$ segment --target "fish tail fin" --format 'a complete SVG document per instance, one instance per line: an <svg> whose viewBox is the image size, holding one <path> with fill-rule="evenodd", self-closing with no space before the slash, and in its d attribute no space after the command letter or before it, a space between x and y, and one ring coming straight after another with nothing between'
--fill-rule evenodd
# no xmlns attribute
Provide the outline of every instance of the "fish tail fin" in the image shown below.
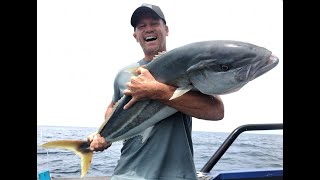
<svg viewBox="0 0 320 180"><path fill-rule="evenodd" d="M85 176L89 169L91 164L93 153L94 152L89 149L90 145L89 142L85 141L77 140L55 140L57 141L52 141L42 144L41 147L48 148L60 148L70 150L74 152L76 154L81 157L81 178Z"/></svg>
<svg viewBox="0 0 320 180"><path fill-rule="evenodd" d="M89 169L91 164L93 153L93 151L89 151L91 152L83 153L82 153L80 157L81 157L81 178L85 176Z"/></svg>

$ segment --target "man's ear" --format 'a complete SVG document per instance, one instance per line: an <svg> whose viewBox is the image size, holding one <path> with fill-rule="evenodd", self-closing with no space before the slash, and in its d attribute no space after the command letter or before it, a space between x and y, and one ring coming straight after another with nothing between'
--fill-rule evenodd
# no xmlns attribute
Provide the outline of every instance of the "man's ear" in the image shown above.
<svg viewBox="0 0 320 180"><path fill-rule="evenodd" d="M168 26L166 24L165 28L166 32L166 36L168 36L169 30Z"/></svg>
<svg viewBox="0 0 320 180"><path fill-rule="evenodd" d="M134 31L133 35L136 40L136 42L139 42L136 36L137 36L135 32Z"/></svg>

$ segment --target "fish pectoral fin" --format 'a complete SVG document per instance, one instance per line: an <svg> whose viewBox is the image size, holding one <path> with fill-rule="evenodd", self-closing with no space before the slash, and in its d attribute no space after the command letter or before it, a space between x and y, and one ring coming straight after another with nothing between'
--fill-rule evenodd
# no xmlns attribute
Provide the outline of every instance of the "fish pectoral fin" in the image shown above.
<svg viewBox="0 0 320 180"><path fill-rule="evenodd" d="M150 126L152 127L149 127L145 130L144 131L142 135L142 143L144 143L149 137L152 130L154 126Z"/></svg>
<svg viewBox="0 0 320 180"><path fill-rule="evenodd" d="M191 90L191 89L194 87L190 85L186 87L183 87L177 88L169 100L171 100L179 97Z"/></svg>
<svg viewBox="0 0 320 180"><path fill-rule="evenodd" d="M70 150L74 152L77 155L81 157L81 177L84 177L88 171L90 167L92 159L93 153L94 152L89 149L90 144L86 141L80 140L55 140L57 141L52 141L42 144L41 147L48 148L60 148Z"/></svg>

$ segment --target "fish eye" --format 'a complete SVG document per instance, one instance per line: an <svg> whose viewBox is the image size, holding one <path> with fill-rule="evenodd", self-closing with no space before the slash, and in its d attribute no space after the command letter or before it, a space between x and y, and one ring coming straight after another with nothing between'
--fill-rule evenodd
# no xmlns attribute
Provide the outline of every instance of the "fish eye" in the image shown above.
<svg viewBox="0 0 320 180"><path fill-rule="evenodd" d="M229 66L225 64L223 64L221 65L220 66L223 71L225 71L229 70Z"/></svg>

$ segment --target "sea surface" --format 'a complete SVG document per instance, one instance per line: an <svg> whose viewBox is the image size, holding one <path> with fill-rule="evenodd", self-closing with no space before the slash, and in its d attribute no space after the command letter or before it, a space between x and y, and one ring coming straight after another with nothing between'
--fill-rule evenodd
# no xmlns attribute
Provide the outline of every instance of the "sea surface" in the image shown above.
<svg viewBox="0 0 320 180"><path fill-rule="evenodd" d="M239 170L261 168L279 168L283 167L283 134L262 134L260 130L258 133L249 132L245 132L239 135L237 139L233 143L210 172L215 173L228 170ZM49 141L65 139L84 140L88 134L97 131L98 128L90 127L72 127L50 126L37 126L37 173L47 170L49 170L51 177L80 177L81 172L80 163L80 157L70 151L62 149L47 149L40 147L41 144ZM228 137L229 133L219 132L205 132L193 131L192 135L194 148L194 160L197 171L200 171L205 164L224 141ZM102 152L95 152L93 156L92 163L86 177L99 176L111 176L113 171L120 156L120 150L122 146L122 142L114 142L110 148Z"/></svg>

